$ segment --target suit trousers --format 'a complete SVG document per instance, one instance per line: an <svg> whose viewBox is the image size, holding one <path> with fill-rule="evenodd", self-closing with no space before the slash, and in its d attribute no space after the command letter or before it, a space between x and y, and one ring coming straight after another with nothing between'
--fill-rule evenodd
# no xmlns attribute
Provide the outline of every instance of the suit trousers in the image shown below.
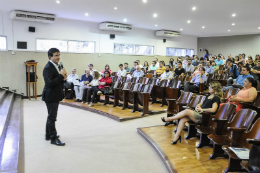
<svg viewBox="0 0 260 173"><path fill-rule="evenodd" d="M184 92L198 92L199 91L199 87L196 86L196 85L189 82L186 82L184 86Z"/></svg>
<svg viewBox="0 0 260 173"><path fill-rule="evenodd" d="M46 125L46 136L49 136L51 140L52 139L55 139L57 135L57 133L55 125L55 121L57 121L57 114L58 110L59 102L54 102L52 103L46 103L47 108L48 112L48 115Z"/></svg>

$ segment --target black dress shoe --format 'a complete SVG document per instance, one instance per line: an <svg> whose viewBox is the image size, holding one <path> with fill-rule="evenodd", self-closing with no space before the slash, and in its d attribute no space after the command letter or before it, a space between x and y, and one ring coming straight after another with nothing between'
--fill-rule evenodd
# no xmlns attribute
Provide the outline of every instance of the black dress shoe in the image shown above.
<svg viewBox="0 0 260 173"><path fill-rule="evenodd" d="M174 124L173 121L168 121L170 122L166 122L164 126L167 126L171 124Z"/></svg>
<svg viewBox="0 0 260 173"><path fill-rule="evenodd" d="M46 136L46 138L45 138L47 141L50 140L50 136ZM56 138L59 138L61 136L57 135Z"/></svg>
<svg viewBox="0 0 260 173"><path fill-rule="evenodd" d="M78 99L76 100L75 101L75 102L79 102L79 99Z"/></svg>
<svg viewBox="0 0 260 173"><path fill-rule="evenodd" d="M59 146L64 146L66 144L62 142L57 138L55 139L51 139L51 144L53 144Z"/></svg>

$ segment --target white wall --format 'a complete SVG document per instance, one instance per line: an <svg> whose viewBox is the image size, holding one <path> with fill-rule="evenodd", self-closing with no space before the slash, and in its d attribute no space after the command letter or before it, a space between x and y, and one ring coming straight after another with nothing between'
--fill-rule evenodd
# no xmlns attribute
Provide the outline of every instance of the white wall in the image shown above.
<svg viewBox="0 0 260 173"><path fill-rule="evenodd" d="M135 28L133 32L119 33L121 32L114 32L100 31L98 28L98 23L89 22L64 19L58 19L56 23L50 24L39 23L19 21L15 20L13 21L9 19L9 12L2 12L4 20L4 34L2 31L2 22L0 22L0 35L5 35L8 39L8 49L11 50L13 49L12 24L13 22L14 38L14 50L16 50L17 45L17 41L27 41L27 50L21 50L24 51L35 51L35 38L61 39L91 41L96 41L96 53L99 53L99 45L100 47L100 53L113 53L113 43L125 43L145 45L150 45L155 46L155 54L157 55L166 56L166 47L174 47L194 49L196 54L197 50L197 37L193 36L186 35L182 35L177 38L166 38L167 42L163 44L163 38L157 37L154 36L154 31L145 29ZM28 26L36 27L36 32L31 34L28 30ZM109 34L115 34L116 38L113 40L109 39Z"/></svg>

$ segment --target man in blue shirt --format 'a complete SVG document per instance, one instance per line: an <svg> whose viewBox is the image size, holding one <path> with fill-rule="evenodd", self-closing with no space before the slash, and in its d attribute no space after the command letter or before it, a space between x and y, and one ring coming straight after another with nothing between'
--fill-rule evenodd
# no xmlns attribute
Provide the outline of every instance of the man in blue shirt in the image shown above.
<svg viewBox="0 0 260 173"><path fill-rule="evenodd" d="M210 73L214 73L214 68L211 66L212 62L211 61L207 61L207 66L205 66L206 74Z"/></svg>
<svg viewBox="0 0 260 173"><path fill-rule="evenodd" d="M137 66L135 71L133 72L132 77L143 77L144 76L144 72L142 71L140 66Z"/></svg>
<svg viewBox="0 0 260 173"><path fill-rule="evenodd" d="M248 77L250 77L255 78L251 75L250 74L250 68L248 66L244 66L242 69L242 75L239 75L238 78L237 78L235 83L233 83L233 84L232 86L228 86L223 89L225 93L228 89L236 87L234 86L233 85L239 85L242 87L244 86L245 79Z"/></svg>
<svg viewBox="0 0 260 173"><path fill-rule="evenodd" d="M237 77L240 75L237 69L238 68L234 63L233 65L233 60L231 59L227 59L227 64L229 68L229 73L228 71L229 77L228 81L227 79L227 84L228 86L234 83Z"/></svg>
<svg viewBox="0 0 260 173"><path fill-rule="evenodd" d="M195 92L197 91L198 93L199 89L199 84L201 83L205 83L207 80L207 78L205 74L205 69L204 67L200 67L199 71L201 72L194 77L192 79L190 82L186 82L184 86L184 92Z"/></svg>
<svg viewBox="0 0 260 173"><path fill-rule="evenodd" d="M225 64L224 63L222 59L221 60L221 55L218 55L217 59L215 61L217 66Z"/></svg>
<svg viewBox="0 0 260 173"><path fill-rule="evenodd" d="M192 60L192 65L194 66L198 66L199 64L199 60L197 56L193 62Z"/></svg>

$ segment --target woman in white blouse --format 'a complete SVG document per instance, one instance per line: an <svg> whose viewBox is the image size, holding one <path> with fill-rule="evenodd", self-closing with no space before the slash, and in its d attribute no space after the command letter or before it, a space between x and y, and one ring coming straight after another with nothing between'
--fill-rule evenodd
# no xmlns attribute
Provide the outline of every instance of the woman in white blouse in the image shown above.
<svg viewBox="0 0 260 173"><path fill-rule="evenodd" d="M94 71L93 75L93 79L90 84L87 85L87 87L90 87L91 85L91 88L87 90L86 100L86 104L90 104L91 96L94 90L93 91L93 87L98 87L99 85L99 83L100 75L98 71Z"/></svg>

